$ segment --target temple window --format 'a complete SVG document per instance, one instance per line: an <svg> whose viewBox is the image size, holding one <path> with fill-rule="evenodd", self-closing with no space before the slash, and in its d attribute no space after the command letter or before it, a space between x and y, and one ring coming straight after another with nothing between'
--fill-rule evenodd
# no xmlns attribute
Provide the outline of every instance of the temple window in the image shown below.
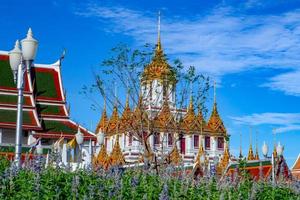
<svg viewBox="0 0 300 200"><path fill-rule="evenodd" d="M218 149L223 150L224 148L224 138L222 137L218 137Z"/></svg>
<svg viewBox="0 0 300 200"><path fill-rule="evenodd" d="M173 137L171 133L168 133L168 146L172 146L173 144Z"/></svg>
<svg viewBox="0 0 300 200"><path fill-rule="evenodd" d="M199 148L199 135L194 135L194 148L196 148L194 149Z"/></svg>
<svg viewBox="0 0 300 200"><path fill-rule="evenodd" d="M128 140L128 145L131 146L132 144L133 138L131 133L129 133Z"/></svg>
<svg viewBox="0 0 300 200"><path fill-rule="evenodd" d="M205 149L208 149L209 150L211 145L210 144L210 137L209 136L205 136Z"/></svg>
<svg viewBox="0 0 300 200"><path fill-rule="evenodd" d="M108 141L108 138L105 138L105 143L104 143L107 148Z"/></svg>
<svg viewBox="0 0 300 200"><path fill-rule="evenodd" d="M154 141L154 145L156 145L160 144L160 134L158 133L154 133L154 138L153 136Z"/></svg>

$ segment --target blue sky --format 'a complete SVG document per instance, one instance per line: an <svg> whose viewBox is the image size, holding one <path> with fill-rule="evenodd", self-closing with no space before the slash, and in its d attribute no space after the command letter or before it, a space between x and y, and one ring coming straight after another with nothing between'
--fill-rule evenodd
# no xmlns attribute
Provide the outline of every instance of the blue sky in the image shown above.
<svg viewBox="0 0 300 200"><path fill-rule="evenodd" d="M185 65L195 65L198 71L210 76L218 82L217 97L219 111L231 136L231 152L237 155L239 147L240 133L242 134L243 153L247 151L249 143L249 127L252 126L253 132L258 132L259 151L264 140L272 147L274 138L272 134L272 129L277 128L276 140L281 142L285 147L285 155L289 165L293 163L299 153L300 135L300 2L279 0L275 1L268 0L260 1L255 0L243 1L148 1L144 0L134 1L37 1L32 0L24 1L4 0L0 6L1 13L0 50L11 50L16 39L22 39L26 34L28 27L32 27L35 37L39 42L39 47L35 63L53 63L58 59L63 49L67 48L67 54L62 66L63 80L67 93L67 100L71 106L71 115L73 119L89 128L94 128L100 116L100 111L94 111L90 109L90 101L86 99L79 93L83 85L89 85L93 81L92 72L109 53L110 49L120 42L124 42L133 47L138 47L146 43L154 43L156 39L157 11L162 10L162 41L165 52L170 58L180 58ZM212 98L206 105L211 108ZM253 134L253 144L257 137Z"/></svg>

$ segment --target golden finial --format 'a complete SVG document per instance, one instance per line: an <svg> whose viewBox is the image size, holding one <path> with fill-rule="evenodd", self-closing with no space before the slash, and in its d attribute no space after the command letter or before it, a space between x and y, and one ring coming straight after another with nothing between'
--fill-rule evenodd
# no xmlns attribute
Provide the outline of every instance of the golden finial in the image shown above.
<svg viewBox="0 0 300 200"><path fill-rule="evenodd" d="M100 130L101 128L104 132L106 129L105 129L108 122L108 119L106 111L106 100L104 96L104 104L101 118L97 126L95 131L96 133L97 134Z"/></svg>
<svg viewBox="0 0 300 200"><path fill-rule="evenodd" d="M175 146L171 153L170 154L170 163L174 164L175 165L179 165L182 160L181 161L181 157L176 145Z"/></svg>
<svg viewBox="0 0 300 200"><path fill-rule="evenodd" d="M250 126L250 144L249 148L248 155L247 159L250 160L254 160L255 159L254 156L252 146L252 129Z"/></svg>
<svg viewBox="0 0 300 200"><path fill-rule="evenodd" d="M189 106L188 111L193 112L194 112L193 99L193 95L191 95L190 98Z"/></svg>
<svg viewBox="0 0 300 200"><path fill-rule="evenodd" d="M240 159L243 158L242 151L242 134L240 132L240 153L239 157Z"/></svg>
<svg viewBox="0 0 300 200"><path fill-rule="evenodd" d="M214 131L223 134L221 135L226 135L226 129L220 116L219 115L217 108L216 97L216 82L214 82L214 100L213 109L210 117L208 123L208 127L210 128Z"/></svg>
<svg viewBox="0 0 300 200"><path fill-rule="evenodd" d="M105 169L107 169L109 165L109 159L106 149L105 145L103 144L101 147L101 149L98 154L95 160L95 165L103 167Z"/></svg>
<svg viewBox="0 0 300 200"><path fill-rule="evenodd" d="M124 165L125 163L125 159L119 144L119 135L116 136L116 141L115 143L110 157L111 165Z"/></svg>
<svg viewBox="0 0 300 200"><path fill-rule="evenodd" d="M160 10L158 13L158 37L157 41L158 39L157 44L157 50L160 51L161 49L161 41L160 36L161 38L160 34L161 30L161 17L160 19L161 15Z"/></svg>
<svg viewBox="0 0 300 200"><path fill-rule="evenodd" d="M259 156L258 147L258 138L257 140L258 131L256 131L256 147L255 160L259 160Z"/></svg>
<svg viewBox="0 0 300 200"><path fill-rule="evenodd" d="M216 104L216 81L214 81L214 104Z"/></svg>
<svg viewBox="0 0 300 200"><path fill-rule="evenodd" d="M205 152L202 144L202 141L200 141L200 146L197 154L196 157L195 163L200 163L200 157L204 155Z"/></svg>
<svg viewBox="0 0 300 200"><path fill-rule="evenodd" d="M129 107L129 92L127 92L126 101L125 108Z"/></svg>
<svg viewBox="0 0 300 200"><path fill-rule="evenodd" d="M224 171L226 168L228 164L230 159L230 154L229 149L228 145L229 146L226 142L225 145L225 150L223 156L222 156L220 161L219 164L219 170L220 168L221 172L225 172Z"/></svg>

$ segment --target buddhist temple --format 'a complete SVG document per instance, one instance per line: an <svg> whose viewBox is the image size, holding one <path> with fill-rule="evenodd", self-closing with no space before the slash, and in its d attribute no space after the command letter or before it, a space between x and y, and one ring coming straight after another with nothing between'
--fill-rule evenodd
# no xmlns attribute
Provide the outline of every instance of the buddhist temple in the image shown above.
<svg viewBox="0 0 300 200"><path fill-rule="evenodd" d="M150 63L144 67L144 70L141 75L140 84L141 89L138 102L135 106L131 108L128 96L123 110L119 110L117 105L114 106L111 116L107 116L106 105L104 107L97 126L95 130L96 134L103 130L105 137L105 143L103 147L111 158L115 158L118 163L124 163L129 164L141 162L144 156L147 152L148 159L153 159L153 155L159 158L164 154L169 154L169 162L178 165L182 163L187 166L193 166L199 156L199 152L205 156L208 166L212 163L215 158L222 159L222 166L224 169L229 161L229 150L228 139L229 137L218 110L217 102L215 94L211 114L208 120L204 118L201 108L195 109L195 103L191 94L187 108L177 108L175 97L176 86L177 82L176 77L176 73L167 61L162 45L160 31L160 23L159 21L158 36L156 47L153 53L153 57ZM149 148L146 153L143 147L144 142ZM144 134L135 134L131 133L139 131ZM103 155L103 151L99 151Z"/></svg>
<svg viewBox="0 0 300 200"><path fill-rule="evenodd" d="M291 169L291 172L294 178L298 180L300 180L300 154L299 154L293 165Z"/></svg>
<svg viewBox="0 0 300 200"><path fill-rule="evenodd" d="M79 126L79 130L83 133L85 141L94 140L96 139L93 133L89 131L85 128L79 125L70 119L70 110L67 103L66 93L64 89L61 71L63 57L58 60L58 61L52 64L38 64L34 63L30 68L25 70L24 77L24 89L23 122L22 128L23 130L22 145L24 149L29 148L28 139L29 137L40 138L42 144L45 148L49 148L60 138L64 138L65 143L74 138ZM5 155L9 154L13 154L13 150L15 142L17 111L17 94L16 81L14 77L14 74L10 66L8 51L0 51L0 142L1 150L9 149L12 150L11 152L5 152Z"/></svg>

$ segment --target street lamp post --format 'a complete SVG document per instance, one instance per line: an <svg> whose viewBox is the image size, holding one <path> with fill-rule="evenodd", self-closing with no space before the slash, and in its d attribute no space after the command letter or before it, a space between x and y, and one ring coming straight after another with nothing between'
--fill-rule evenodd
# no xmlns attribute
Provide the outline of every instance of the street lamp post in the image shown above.
<svg viewBox="0 0 300 200"><path fill-rule="evenodd" d="M81 145L82 145L84 141L84 137L80 130L80 128L78 125L78 130L75 136L76 141L79 146L79 159L80 163L78 164L81 164L82 160L82 152L81 154L82 150Z"/></svg>
<svg viewBox="0 0 300 200"><path fill-rule="evenodd" d="M19 42L17 39L14 49L9 52L9 60L11 68L14 74L14 80L17 81L18 98L17 111L16 135L15 150L15 163L18 169L20 167L21 151L22 144L21 141L22 136L23 110L23 100L24 78L24 74L27 68L28 74L32 63L35 57L37 49L38 42L33 37L31 28L29 28L26 38L21 41L22 51L20 48Z"/></svg>

